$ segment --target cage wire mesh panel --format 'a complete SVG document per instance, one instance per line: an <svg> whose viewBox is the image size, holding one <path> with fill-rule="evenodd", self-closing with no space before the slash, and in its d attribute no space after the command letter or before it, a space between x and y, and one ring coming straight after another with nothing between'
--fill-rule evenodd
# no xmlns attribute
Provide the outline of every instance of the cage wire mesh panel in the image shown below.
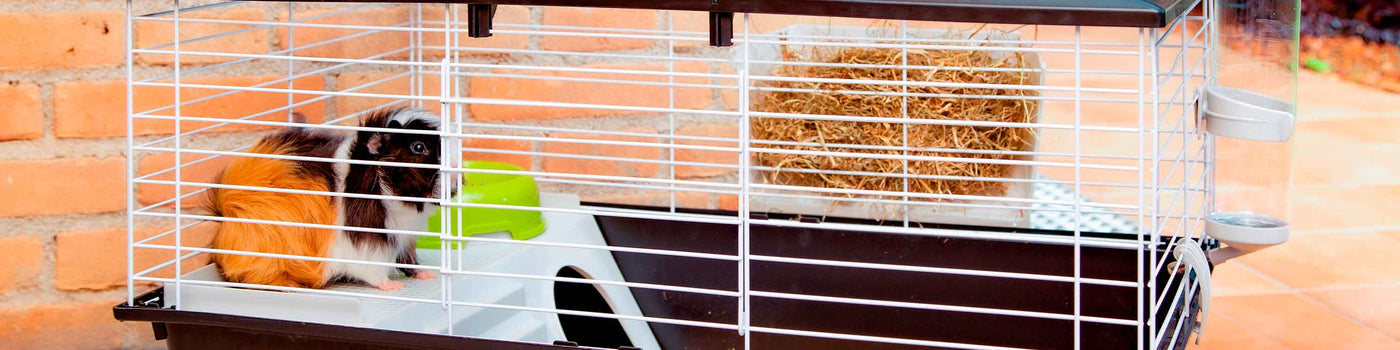
<svg viewBox="0 0 1400 350"><path fill-rule="evenodd" d="M1210 76L1212 5L1201 1L1160 29L903 21L734 13L732 47L710 47L709 14L703 12L506 6L495 7L489 38L472 37L471 18L484 10L480 5L268 2L134 1L129 7L131 180L130 281L163 284L167 307L407 331L545 343L565 339L589 346L647 345L667 348L886 347L893 345L953 348L1163 348L1180 346L1196 323L1198 278L1174 268L1172 250L1185 236L1203 241L1202 219L1210 210L1213 150L1195 115L1198 92ZM372 111L397 106L417 107L442 117L439 127L415 133L440 139L440 160L430 164L255 153L259 138L277 129L296 127L346 135L399 131L360 125ZM344 167L436 169L445 185L416 196L223 184L218 174L239 159L267 159ZM215 189L316 196L332 206L340 198L370 199L391 205L422 205L434 220L383 228L346 227L343 220L328 223L224 217L208 210ZM407 263L213 248L214 234L230 223L383 234L416 242L421 260ZM247 256L433 272L435 280L399 279L406 287L386 292L354 281L313 288L228 282L211 263L210 255ZM486 200L471 195L514 178L537 187L534 201ZM594 286L603 306L581 304L560 286ZM619 338L584 337L572 324L617 325ZM487 225L503 218L540 218L540 229Z"/></svg>

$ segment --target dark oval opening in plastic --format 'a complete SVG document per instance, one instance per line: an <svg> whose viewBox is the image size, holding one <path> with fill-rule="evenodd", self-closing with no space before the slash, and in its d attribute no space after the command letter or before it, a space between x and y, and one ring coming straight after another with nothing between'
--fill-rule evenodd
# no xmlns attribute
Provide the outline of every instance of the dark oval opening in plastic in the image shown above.
<svg viewBox="0 0 1400 350"><path fill-rule="evenodd" d="M632 345L620 322L615 319L597 317L559 314L558 317L566 340L574 342L581 346L605 348L615 348ZM557 309L612 314L613 310L599 288L592 284L569 282L555 282L553 287L555 303ZM566 266L557 272L557 277L574 278L589 278L583 272L572 266Z"/></svg>

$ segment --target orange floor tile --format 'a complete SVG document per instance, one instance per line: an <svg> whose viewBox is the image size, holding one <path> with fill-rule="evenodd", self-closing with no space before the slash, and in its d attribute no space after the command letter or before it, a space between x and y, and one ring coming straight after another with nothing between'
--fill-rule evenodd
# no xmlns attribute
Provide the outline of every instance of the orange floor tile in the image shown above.
<svg viewBox="0 0 1400 350"><path fill-rule="evenodd" d="M1200 344L1187 347L1193 349L1400 349L1400 96L1304 72L1299 81L1299 118L1291 144L1293 155L1288 201L1293 234L1289 242L1218 265L1213 275L1214 299Z"/></svg>

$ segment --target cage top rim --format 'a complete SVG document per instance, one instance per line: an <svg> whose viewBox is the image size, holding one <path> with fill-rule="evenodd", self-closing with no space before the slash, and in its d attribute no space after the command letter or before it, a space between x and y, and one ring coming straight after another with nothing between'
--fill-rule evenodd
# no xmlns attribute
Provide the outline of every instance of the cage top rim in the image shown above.
<svg viewBox="0 0 1400 350"><path fill-rule="evenodd" d="M900 20L985 23L1087 26L1162 28L1172 23L1201 0L708 0L401 0L301 0L297 2L348 2L470 4L576 7L642 9L842 17Z"/></svg>

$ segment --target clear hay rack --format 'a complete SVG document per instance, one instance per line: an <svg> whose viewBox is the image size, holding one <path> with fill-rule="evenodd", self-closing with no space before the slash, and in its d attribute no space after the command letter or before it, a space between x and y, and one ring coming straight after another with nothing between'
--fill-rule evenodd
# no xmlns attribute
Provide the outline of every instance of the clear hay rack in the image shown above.
<svg viewBox="0 0 1400 350"><path fill-rule="evenodd" d="M1287 223L1234 218L1218 214L1245 208L1284 218L1275 177L1291 132L1298 5L1289 1L938 1L482 1L474 3L168 2L128 1L130 176L129 283L162 285L115 308L118 319L151 321L170 347L424 347L853 348L1182 348L1205 314L1212 263L1286 240ZM489 203L460 198L360 197L439 204L441 218L419 230L375 230L421 238L419 267L441 275L390 293L348 283L310 290L223 282L209 253L332 261L326 258L210 249L212 226L231 220L198 209L219 168L238 157L275 157L245 152L268 129L297 125L349 133L368 109L414 105L442 115L443 179L471 185L507 178L528 182L524 200ZM254 221L259 224L341 229L298 222ZM544 226L516 227L533 217Z"/></svg>

